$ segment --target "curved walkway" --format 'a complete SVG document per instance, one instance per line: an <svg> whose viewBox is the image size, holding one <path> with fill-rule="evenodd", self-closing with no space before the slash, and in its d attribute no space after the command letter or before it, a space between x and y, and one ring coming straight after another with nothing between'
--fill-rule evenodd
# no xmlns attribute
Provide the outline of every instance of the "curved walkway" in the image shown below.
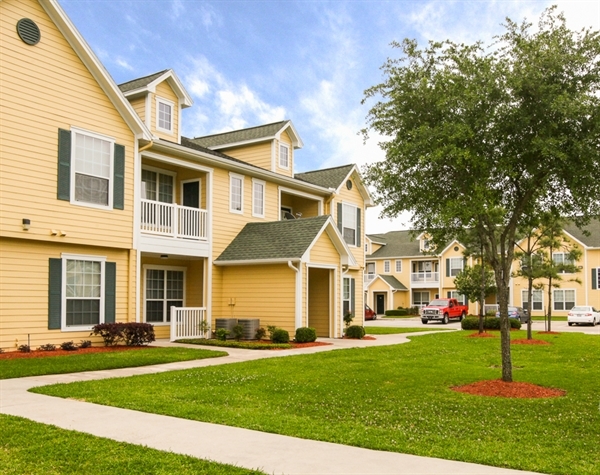
<svg viewBox="0 0 600 475"><path fill-rule="evenodd" d="M389 345L409 342L407 336L422 334L378 335L376 341L319 339L333 345L307 348L299 350L268 351L246 350L226 348L229 356L218 358L133 368L23 378L0 381L0 413L23 417L34 421L111 439L214 461L260 470L270 474L307 475L380 475L396 474L417 475L518 475L534 473L453 461L359 448L182 419L30 393L30 388L49 384L122 377L239 362L272 357L282 357L292 354L314 353L338 349ZM157 341L158 346L172 346L168 341Z"/></svg>

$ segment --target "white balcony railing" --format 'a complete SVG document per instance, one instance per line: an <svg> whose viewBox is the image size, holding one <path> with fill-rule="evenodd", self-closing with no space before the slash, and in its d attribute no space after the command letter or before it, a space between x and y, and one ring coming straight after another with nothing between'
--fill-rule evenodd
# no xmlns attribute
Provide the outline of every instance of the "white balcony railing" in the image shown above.
<svg viewBox="0 0 600 475"><path fill-rule="evenodd" d="M374 280L376 276L376 274L364 274L364 283L367 284Z"/></svg>
<svg viewBox="0 0 600 475"><path fill-rule="evenodd" d="M172 306L170 318L170 341L173 341L184 338L210 338L210 327L208 323L201 323L206 320L206 308L202 307L178 307Z"/></svg>
<svg viewBox="0 0 600 475"><path fill-rule="evenodd" d="M411 283L439 283L439 272L432 272L423 271L419 272L413 272L411 275Z"/></svg>
<svg viewBox="0 0 600 475"><path fill-rule="evenodd" d="M207 211L205 210L178 205L149 200L141 199L141 231L146 233L185 239L202 240L207 240Z"/></svg>

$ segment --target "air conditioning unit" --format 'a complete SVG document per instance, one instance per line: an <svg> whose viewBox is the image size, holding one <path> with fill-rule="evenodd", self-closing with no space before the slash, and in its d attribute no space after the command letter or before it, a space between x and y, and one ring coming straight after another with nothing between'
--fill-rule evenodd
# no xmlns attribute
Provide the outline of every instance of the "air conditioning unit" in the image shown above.
<svg viewBox="0 0 600 475"><path fill-rule="evenodd" d="M238 323L238 319L234 318L216 318L216 326L215 330L223 328L231 332L227 335L227 339L233 339L234 337L233 333L233 329Z"/></svg>
<svg viewBox="0 0 600 475"><path fill-rule="evenodd" d="M255 339L256 332L260 326L260 319L254 319L248 318L246 319L237 319L237 323L243 327L243 338L248 340Z"/></svg>

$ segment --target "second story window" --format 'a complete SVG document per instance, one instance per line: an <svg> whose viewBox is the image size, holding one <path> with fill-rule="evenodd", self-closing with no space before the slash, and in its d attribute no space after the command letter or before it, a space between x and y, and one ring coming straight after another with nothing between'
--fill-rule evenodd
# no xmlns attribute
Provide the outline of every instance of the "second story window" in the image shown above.
<svg viewBox="0 0 600 475"><path fill-rule="evenodd" d="M240 175L230 174L230 212L234 213L243 214L243 187L244 177Z"/></svg>
<svg viewBox="0 0 600 475"><path fill-rule="evenodd" d="M552 254L552 258L555 265L560 267L563 266L572 266L574 265L574 261L573 261L568 253L561 252L557 252ZM565 269L561 270L562 273L566 273Z"/></svg>
<svg viewBox="0 0 600 475"><path fill-rule="evenodd" d="M174 104L158 97L156 102L157 108L156 114L157 122L157 129L164 132L171 133L173 132L173 116Z"/></svg>
<svg viewBox="0 0 600 475"><path fill-rule="evenodd" d="M402 271L402 261L400 260L396 260L395 263L395 272L397 273L401 273Z"/></svg>
<svg viewBox="0 0 600 475"><path fill-rule="evenodd" d="M384 273L390 273L390 262L389 260L385 260L384 263Z"/></svg>
<svg viewBox="0 0 600 475"><path fill-rule="evenodd" d="M142 199L157 201L164 203L173 203L174 189L174 177L171 175L147 169L142 169Z"/></svg>
<svg viewBox="0 0 600 475"><path fill-rule="evenodd" d="M460 273L463 269L464 265L464 259L459 257L457 258L450 258L446 260L446 276L454 277Z"/></svg>
<svg viewBox="0 0 600 475"><path fill-rule="evenodd" d="M258 217L265 217L265 182L253 179L253 199L252 212L253 216Z"/></svg>
<svg viewBox="0 0 600 475"><path fill-rule="evenodd" d="M338 203L338 227L346 243L352 246L361 246L360 228L361 222L360 214L360 209L353 205L342 203Z"/></svg>
<svg viewBox="0 0 600 475"><path fill-rule="evenodd" d="M73 168L74 180L74 202L84 203L106 207L110 206L113 151L113 142L107 138L78 131L74 131L74 164Z"/></svg>
<svg viewBox="0 0 600 475"><path fill-rule="evenodd" d="M288 169L289 167L289 148L288 146L284 144L280 144L279 149L279 167Z"/></svg>

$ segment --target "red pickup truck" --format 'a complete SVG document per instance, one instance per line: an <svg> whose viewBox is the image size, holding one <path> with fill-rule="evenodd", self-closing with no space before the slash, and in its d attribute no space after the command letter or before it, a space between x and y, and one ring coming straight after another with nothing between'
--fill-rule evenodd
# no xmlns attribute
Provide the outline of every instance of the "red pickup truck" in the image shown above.
<svg viewBox="0 0 600 475"><path fill-rule="evenodd" d="M426 306L422 308L421 315L421 320L423 324L427 324L430 321L440 321L444 324L448 323L451 318L460 321L468 314L468 306L459 304L457 300L452 298L442 298L433 300Z"/></svg>

